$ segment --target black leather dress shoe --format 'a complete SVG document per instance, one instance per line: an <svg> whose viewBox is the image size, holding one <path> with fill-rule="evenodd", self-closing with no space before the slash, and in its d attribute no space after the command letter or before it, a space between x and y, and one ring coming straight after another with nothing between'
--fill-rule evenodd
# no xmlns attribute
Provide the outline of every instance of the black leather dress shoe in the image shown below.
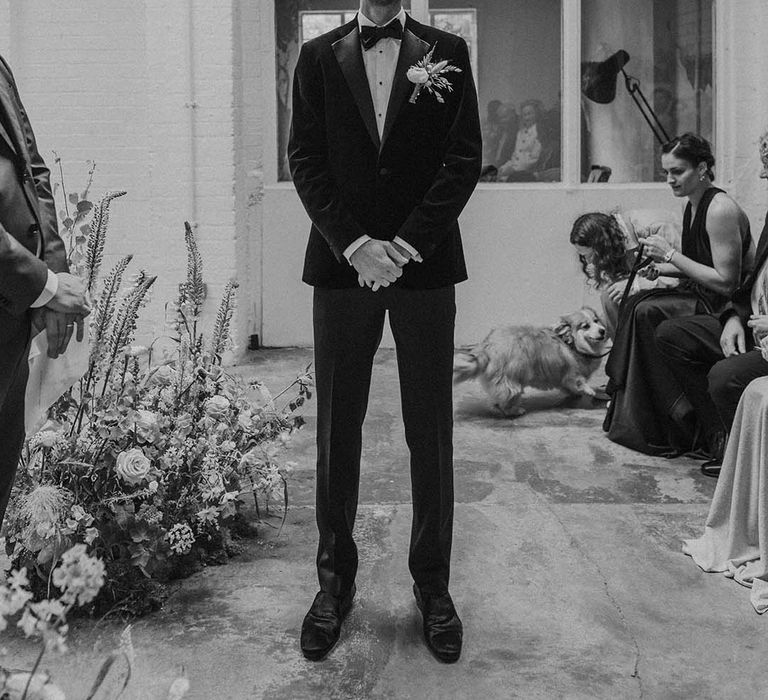
<svg viewBox="0 0 768 700"><path fill-rule="evenodd" d="M423 616L423 627L424 637L427 647L439 661L446 663L453 663L458 661L462 650L463 626L457 614L451 598L447 592L439 595L423 594L415 584L413 588L417 605Z"/></svg>
<svg viewBox="0 0 768 700"><path fill-rule="evenodd" d="M354 584L350 591L343 596L337 597L323 591L318 592L310 609L305 617L302 625L300 643L303 656L312 661L320 661L332 650L340 636L341 625L351 608L356 589Z"/></svg>

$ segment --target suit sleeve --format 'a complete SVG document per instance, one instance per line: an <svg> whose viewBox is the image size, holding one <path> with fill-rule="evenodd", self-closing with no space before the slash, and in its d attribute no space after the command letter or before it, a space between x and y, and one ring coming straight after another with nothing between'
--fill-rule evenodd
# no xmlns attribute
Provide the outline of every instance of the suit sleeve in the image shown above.
<svg viewBox="0 0 768 700"><path fill-rule="evenodd" d="M327 153L327 139L325 127L325 98L322 71L318 60L307 44L301 50L294 76L292 103L292 119L288 150L289 163L295 187L310 218L340 262L345 262L343 252L350 244L368 233L354 218L349 210L340 199L335 181L330 169Z"/></svg>
<svg viewBox="0 0 768 700"><path fill-rule="evenodd" d="M759 239L754 264L743 283L733 294L728 303L720 314L719 319L722 326L733 315L739 316L743 326L747 329L747 323L752 312L752 289L757 282L762 268L766 260L766 248L768 244L768 213ZM759 314L759 309L754 311Z"/></svg>
<svg viewBox="0 0 768 700"><path fill-rule="evenodd" d="M45 262L31 253L0 225L0 306L13 316L19 316L26 312L40 295L45 287L48 277L48 268Z"/></svg>
<svg viewBox="0 0 768 700"><path fill-rule="evenodd" d="M68 272L65 246L58 233L57 219L55 205L50 184L50 172L39 152L31 125L23 105L12 73L7 63L3 60L4 65L10 76L10 83L13 89L21 119L21 126L24 136L29 159L29 167L38 198L44 261L53 272Z"/></svg>
<svg viewBox="0 0 768 700"><path fill-rule="evenodd" d="M450 79L457 75L461 76L460 92L455 116L449 129L442 166L438 171L433 183L418 206L412 211L396 235L403 239L420 253L425 259L434 252L457 219L470 197L479 178L482 165L482 140L477 98L466 42L461 38L451 62L463 71L459 74L449 74Z"/></svg>

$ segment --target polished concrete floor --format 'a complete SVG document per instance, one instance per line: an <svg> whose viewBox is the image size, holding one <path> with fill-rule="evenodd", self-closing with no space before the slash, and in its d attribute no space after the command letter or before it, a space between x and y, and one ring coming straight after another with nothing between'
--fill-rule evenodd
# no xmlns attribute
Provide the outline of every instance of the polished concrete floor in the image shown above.
<svg viewBox="0 0 768 700"><path fill-rule="evenodd" d="M378 355L365 434L360 505L356 531L361 557L357 599L335 651L321 664L303 660L297 643L301 620L316 591L313 493L314 405L306 405L307 426L295 438L286 457L297 464L290 485L291 507L282 533L265 524L243 555L225 566L209 568L182 583L162 611L133 623L136 665L127 698L160 698L183 666L190 679L192 699L407 698L697 698L766 697L768 685L768 621L753 613L747 590L720 575L704 574L680 551L681 540L701 532L716 481L700 475L697 462L684 458L669 461L640 455L610 443L600 429L605 406L586 400L564 405L555 391L528 398L529 414L512 422L495 416L475 383L457 386L455 400L456 517L451 591L465 625L465 651L458 665L441 666L423 646L406 560L411 515L406 451L401 425L394 353L383 349ZM72 698L84 698L95 673L94 663L110 650L121 627L114 623L79 622L72 626L70 654L43 662ZM262 378L273 390L283 387L312 360L309 350L266 350L253 353L242 372ZM9 650L8 665L25 666L33 650L12 633L1 643Z"/></svg>

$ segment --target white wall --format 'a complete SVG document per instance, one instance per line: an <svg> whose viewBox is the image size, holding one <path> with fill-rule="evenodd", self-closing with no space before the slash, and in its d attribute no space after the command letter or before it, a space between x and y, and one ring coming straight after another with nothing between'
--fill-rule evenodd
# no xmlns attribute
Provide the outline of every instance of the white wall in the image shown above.
<svg viewBox="0 0 768 700"><path fill-rule="evenodd" d="M628 186L610 185L588 185L576 187L483 184L477 188L460 220L470 279L457 287L457 343L464 344L479 340L492 326L509 323L552 324L563 314L586 303L599 309L599 299L585 284L574 252L568 241L571 223L579 214L593 210L607 211L620 204L626 208L662 208L677 212L681 204L662 185ZM312 344L311 289L300 282L304 250L310 224L292 187L288 183L266 188L264 203L264 343L273 346ZM391 338L385 336L384 345L391 345Z"/></svg>
<svg viewBox="0 0 768 700"><path fill-rule="evenodd" d="M83 188L90 159L97 163L92 198L109 189L126 189L129 195L114 202L106 264L127 253L135 254L132 269L159 275L141 332L145 335L164 331L164 302L173 300L185 271L184 220L196 223L199 243L204 259L209 295L204 314L210 319L215 314L219 295L228 279L238 273L238 261L247 259L235 247L235 170L233 56L233 0L80 0L27 0L0 4L0 52L11 62L44 159L53 166L52 150L61 156L67 189ZM236 323L241 340L248 325L241 321Z"/></svg>

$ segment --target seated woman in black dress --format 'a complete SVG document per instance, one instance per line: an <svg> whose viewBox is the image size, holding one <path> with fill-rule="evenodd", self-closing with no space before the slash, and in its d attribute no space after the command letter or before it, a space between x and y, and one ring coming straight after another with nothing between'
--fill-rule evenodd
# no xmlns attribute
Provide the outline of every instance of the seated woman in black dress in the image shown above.
<svg viewBox="0 0 768 700"><path fill-rule="evenodd" d="M653 261L649 276L658 275L681 278L676 288L650 290L631 297L622 310L614 346L606 366L609 381L607 390L612 398L603 428L612 441L648 454L671 456L699 448L707 450L706 442L697 440L695 420L689 404L668 368L656 342L655 329L665 319L703 313L719 313L749 269L754 255L747 216L738 204L722 190L712 185L714 160L710 144L703 138L687 133L662 146L662 167L674 196L687 199L680 251L659 234L640 239L644 247L643 254Z"/></svg>

